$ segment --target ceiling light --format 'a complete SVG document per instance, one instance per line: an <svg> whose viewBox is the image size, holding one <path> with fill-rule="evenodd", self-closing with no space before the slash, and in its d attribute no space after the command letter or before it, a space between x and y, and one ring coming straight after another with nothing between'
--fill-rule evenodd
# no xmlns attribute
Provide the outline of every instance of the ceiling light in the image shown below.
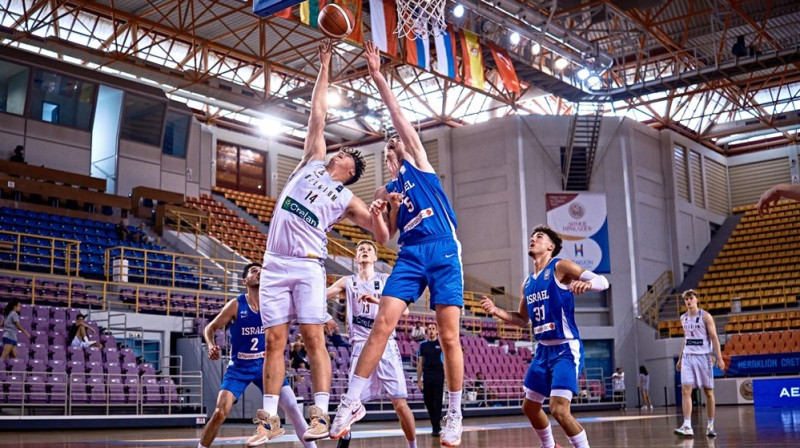
<svg viewBox="0 0 800 448"><path fill-rule="evenodd" d="M512 45L516 45L519 44L521 38L518 32L512 32L509 37L509 41Z"/></svg>
<svg viewBox="0 0 800 448"><path fill-rule="evenodd" d="M562 70L568 66L569 62L567 59L563 58L559 58L555 61L554 65L557 70Z"/></svg>
<svg viewBox="0 0 800 448"><path fill-rule="evenodd" d="M586 80L590 75L590 74L589 70L585 68L582 68L578 70L576 74L578 78L582 81Z"/></svg>
<svg viewBox="0 0 800 448"><path fill-rule="evenodd" d="M601 78L597 75L591 75L586 81L587 86L592 89L599 89L602 85Z"/></svg>
<svg viewBox="0 0 800 448"><path fill-rule="evenodd" d="M269 136L273 136L282 133L282 124L277 120L273 118L269 117L264 117L257 122L258 126L263 134Z"/></svg>
<svg viewBox="0 0 800 448"><path fill-rule="evenodd" d="M342 98L341 95L338 91L334 89L329 89L327 97L329 106L334 107L340 106L342 102Z"/></svg>
<svg viewBox="0 0 800 448"><path fill-rule="evenodd" d="M537 43L534 42L531 47L531 51L532 55L536 56L537 55L541 52L541 45Z"/></svg>
<svg viewBox="0 0 800 448"><path fill-rule="evenodd" d="M458 4L454 7L453 11L453 15L457 18L461 18L464 14L465 10L464 5Z"/></svg>

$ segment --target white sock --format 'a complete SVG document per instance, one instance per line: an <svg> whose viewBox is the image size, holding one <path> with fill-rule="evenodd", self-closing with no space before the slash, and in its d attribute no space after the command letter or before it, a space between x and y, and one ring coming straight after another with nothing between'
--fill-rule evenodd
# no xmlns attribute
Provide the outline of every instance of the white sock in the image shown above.
<svg viewBox="0 0 800 448"><path fill-rule="evenodd" d="M542 448L555 448L555 443L554 438L552 432L552 426L548 424L547 428L541 429L534 429L539 439L540 439Z"/></svg>
<svg viewBox="0 0 800 448"><path fill-rule="evenodd" d="M412 441L407 440L407 447L410 448L417 448L416 440L410 440Z"/></svg>
<svg viewBox="0 0 800 448"><path fill-rule="evenodd" d="M708 421L708 425L712 425L713 427L714 422L714 418L709 418Z"/></svg>
<svg viewBox="0 0 800 448"><path fill-rule="evenodd" d="M691 419L684 419L683 424L682 426L687 427L691 427Z"/></svg>
<svg viewBox="0 0 800 448"><path fill-rule="evenodd" d="M586 434L585 429L578 434L574 436L568 438L570 442L574 448L590 448Z"/></svg>
<svg viewBox="0 0 800 448"><path fill-rule="evenodd" d="M354 374L349 384L348 390L345 396L352 402L360 402L360 398L364 389L368 383L368 379L360 377Z"/></svg>
<svg viewBox="0 0 800 448"><path fill-rule="evenodd" d="M297 403L297 397L290 386L283 386L281 390L279 403L281 408L283 409L287 420L293 425L295 432L302 443L303 440L303 434L307 431L308 426ZM309 448L315 446L315 445L303 442L305 448Z"/></svg>
<svg viewBox="0 0 800 448"><path fill-rule="evenodd" d="M351 438L351 433L349 430L345 435L341 437L342 439L346 440L350 440Z"/></svg>
<svg viewBox="0 0 800 448"><path fill-rule="evenodd" d="M461 415L461 411L462 391L461 390L457 391L448 391L449 412L458 413L456 414Z"/></svg>
<svg viewBox="0 0 800 448"><path fill-rule="evenodd" d="M198 447L196 448L209 448L205 446L200 443L198 443Z"/></svg>
<svg viewBox="0 0 800 448"><path fill-rule="evenodd" d="M278 409L279 399L279 395L274 395L264 394L262 401L263 406L262 409L266 411L270 416L277 415Z"/></svg>
<svg viewBox="0 0 800 448"><path fill-rule="evenodd" d="M330 394L327 392L318 392L314 394L314 405L318 407L322 410L323 414L329 414L329 402Z"/></svg>

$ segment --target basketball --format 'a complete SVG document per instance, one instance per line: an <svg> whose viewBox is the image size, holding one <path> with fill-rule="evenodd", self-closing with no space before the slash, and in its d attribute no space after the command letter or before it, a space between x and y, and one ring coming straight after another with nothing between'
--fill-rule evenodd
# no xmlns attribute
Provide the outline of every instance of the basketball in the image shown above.
<svg viewBox="0 0 800 448"><path fill-rule="evenodd" d="M354 30L354 18L348 9L336 4L328 4L320 10L318 18L318 29L327 37L336 40L342 39L348 36Z"/></svg>

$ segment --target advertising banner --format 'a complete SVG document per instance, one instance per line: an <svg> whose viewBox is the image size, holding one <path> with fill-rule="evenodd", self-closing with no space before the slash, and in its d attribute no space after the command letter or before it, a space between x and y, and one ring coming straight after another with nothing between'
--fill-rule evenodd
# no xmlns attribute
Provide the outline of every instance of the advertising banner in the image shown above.
<svg viewBox="0 0 800 448"><path fill-rule="evenodd" d="M547 225L560 235L563 240L563 248L558 257L571 260L583 268L598 273L610 273L610 264L606 201L605 195L588 193L556 193L546 194L547 216Z"/></svg>

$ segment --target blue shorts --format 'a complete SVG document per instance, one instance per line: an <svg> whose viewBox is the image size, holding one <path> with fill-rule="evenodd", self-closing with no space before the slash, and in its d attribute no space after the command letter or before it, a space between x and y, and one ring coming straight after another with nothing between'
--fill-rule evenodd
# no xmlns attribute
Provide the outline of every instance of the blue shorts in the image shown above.
<svg viewBox="0 0 800 448"><path fill-rule="evenodd" d="M18 344L19 343L15 340L9 338L3 337L2 339L3 345L8 345L17 346Z"/></svg>
<svg viewBox="0 0 800 448"><path fill-rule="evenodd" d="M434 310L436 305L448 305L463 306L463 272L461 260L461 247L459 242L449 236L448 237L418 244L406 244L400 250L396 263L382 291L382 295L398 298L409 303L415 302L422 294L427 285L431 295L430 308Z"/></svg>
<svg viewBox="0 0 800 448"><path fill-rule="evenodd" d="M524 379L525 387L546 397L550 396L551 391L555 389L568 390L578 394L578 379L584 363L584 354L582 342L578 340L572 340L562 344L551 346L546 346L541 343L537 345L534 357Z"/></svg>
<svg viewBox="0 0 800 448"><path fill-rule="evenodd" d="M250 383L255 384L263 394L262 363L251 366L241 366L234 364L229 366L224 376L220 389L230 391L237 401ZM288 386L289 384L287 379L284 379L283 386Z"/></svg>

